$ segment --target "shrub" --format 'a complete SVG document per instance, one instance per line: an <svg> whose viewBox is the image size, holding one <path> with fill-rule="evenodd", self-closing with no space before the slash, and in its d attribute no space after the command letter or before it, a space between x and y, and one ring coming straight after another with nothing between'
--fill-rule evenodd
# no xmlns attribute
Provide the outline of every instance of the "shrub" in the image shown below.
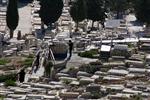
<svg viewBox="0 0 150 100"><path fill-rule="evenodd" d="M63 82L65 84L70 84L71 82L71 80L64 79Z"/></svg>
<svg viewBox="0 0 150 100"><path fill-rule="evenodd" d="M79 70L77 67L70 67L68 70L68 74L72 77L76 77L77 73Z"/></svg>
<svg viewBox="0 0 150 100"><path fill-rule="evenodd" d="M5 81L5 86L16 86L16 84L14 80L9 80L11 79Z"/></svg>
<svg viewBox="0 0 150 100"><path fill-rule="evenodd" d="M81 57L93 58L93 54L87 51L77 54Z"/></svg>
<svg viewBox="0 0 150 100"><path fill-rule="evenodd" d="M142 94L137 94L139 95L135 95L131 96L132 97L128 100L143 100L142 96L140 95Z"/></svg>
<svg viewBox="0 0 150 100"><path fill-rule="evenodd" d="M32 64L34 60L33 58L28 58L24 60L22 64L25 66L29 67L33 65Z"/></svg>
<svg viewBox="0 0 150 100"><path fill-rule="evenodd" d="M34 58L34 55L33 54L29 54L28 57L29 58Z"/></svg>
<svg viewBox="0 0 150 100"><path fill-rule="evenodd" d="M134 44L130 43L127 44L129 48L131 48L135 47Z"/></svg>
<svg viewBox="0 0 150 100"><path fill-rule="evenodd" d="M16 81L17 75L18 74L11 74L7 75L1 75L0 78L0 82L5 82L7 80L11 80Z"/></svg>
<svg viewBox="0 0 150 100"><path fill-rule="evenodd" d="M79 69L81 71L87 72L88 73L93 74L97 71L100 70L100 66L96 66L88 64L84 64L80 66Z"/></svg>
<svg viewBox="0 0 150 100"><path fill-rule="evenodd" d="M94 62L90 62L90 65L102 65L102 62L99 60L98 60Z"/></svg>
<svg viewBox="0 0 150 100"><path fill-rule="evenodd" d="M97 99L101 98L101 94L97 92L90 93L92 94L92 99Z"/></svg>
<svg viewBox="0 0 150 100"><path fill-rule="evenodd" d="M0 100L4 100L4 96L2 95L0 95Z"/></svg>
<svg viewBox="0 0 150 100"><path fill-rule="evenodd" d="M83 57L90 58L94 58L94 55L98 54L98 50L96 49L91 49L93 50L82 52L78 53L78 56Z"/></svg>
<svg viewBox="0 0 150 100"><path fill-rule="evenodd" d="M5 65L10 62L8 59L0 59L0 65Z"/></svg>

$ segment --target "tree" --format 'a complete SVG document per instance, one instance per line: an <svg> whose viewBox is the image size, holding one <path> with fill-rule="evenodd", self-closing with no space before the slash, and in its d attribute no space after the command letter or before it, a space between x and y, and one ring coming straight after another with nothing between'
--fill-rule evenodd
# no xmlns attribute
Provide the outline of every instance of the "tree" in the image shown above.
<svg viewBox="0 0 150 100"><path fill-rule="evenodd" d="M135 6L134 7L136 16L139 21L146 23L147 27L149 27L150 25L150 0L134 0L135 2L134 1Z"/></svg>
<svg viewBox="0 0 150 100"><path fill-rule="evenodd" d="M104 5L104 1L102 0L87 0L87 19L89 19L93 21L92 25L92 29L95 21L100 21L102 25L104 22L106 17Z"/></svg>
<svg viewBox="0 0 150 100"><path fill-rule="evenodd" d="M77 0L74 2L73 3L70 9L70 14L72 18L76 23L76 32L78 30L78 26L79 22L83 21L86 17L87 14L85 13L87 12L86 1L84 0Z"/></svg>
<svg viewBox="0 0 150 100"><path fill-rule="evenodd" d="M18 25L19 17L18 11L17 0L9 0L9 2L7 8L6 20L8 28L10 29L10 38L13 38L13 35L14 31Z"/></svg>
<svg viewBox="0 0 150 100"><path fill-rule="evenodd" d="M19 2L25 3L29 3L30 1L30 3L34 0L19 0Z"/></svg>
<svg viewBox="0 0 150 100"><path fill-rule="evenodd" d="M63 5L63 1L61 0L40 0L40 5L41 5L39 13L41 20L44 24L50 27L52 26L52 23L54 23L58 20L62 13Z"/></svg>
<svg viewBox="0 0 150 100"><path fill-rule="evenodd" d="M107 2L107 6L111 12L112 11L114 13L116 13L116 18L119 19L121 17L122 13L126 11L128 8L128 0L104 0Z"/></svg>

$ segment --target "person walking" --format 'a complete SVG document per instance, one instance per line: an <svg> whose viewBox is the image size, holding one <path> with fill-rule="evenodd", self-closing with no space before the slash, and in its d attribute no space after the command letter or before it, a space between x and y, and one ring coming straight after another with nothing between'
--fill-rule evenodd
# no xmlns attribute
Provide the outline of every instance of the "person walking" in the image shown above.
<svg viewBox="0 0 150 100"><path fill-rule="evenodd" d="M17 40L21 40L21 30L19 30L17 34Z"/></svg>
<svg viewBox="0 0 150 100"><path fill-rule="evenodd" d="M38 52L37 56L36 54L35 66L34 73L36 73L39 67L40 63L40 52Z"/></svg>
<svg viewBox="0 0 150 100"><path fill-rule="evenodd" d="M73 43L70 39L68 44L69 48L69 57L73 56L72 55L73 45Z"/></svg>
<svg viewBox="0 0 150 100"><path fill-rule="evenodd" d="M25 72L24 67L23 70L22 68L18 74L19 76L19 82L22 83L24 82L25 76Z"/></svg>

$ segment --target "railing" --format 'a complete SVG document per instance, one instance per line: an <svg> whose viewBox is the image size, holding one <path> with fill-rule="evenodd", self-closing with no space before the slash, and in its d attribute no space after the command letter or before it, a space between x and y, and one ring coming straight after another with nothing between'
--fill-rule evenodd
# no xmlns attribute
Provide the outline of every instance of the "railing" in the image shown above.
<svg viewBox="0 0 150 100"><path fill-rule="evenodd" d="M52 60L54 66L56 63L55 64L56 61L54 55L51 49L51 47L49 51L50 51L50 56Z"/></svg>

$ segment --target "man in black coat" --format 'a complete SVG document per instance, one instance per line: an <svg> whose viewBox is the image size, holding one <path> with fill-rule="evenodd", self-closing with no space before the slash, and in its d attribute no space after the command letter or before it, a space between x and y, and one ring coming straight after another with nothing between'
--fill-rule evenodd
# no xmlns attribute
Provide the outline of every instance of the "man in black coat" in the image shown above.
<svg viewBox="0 0 150 100"><path fill-rule="evenodd" d="M73 56L72 55L73 45L73 43L70 39L68 44L69 48L69 57Z"/></svg>
<svg viewBox="0 0 150 100"><path fill-rule="evenodd" d="M25 70L23 69L17 74L19 75L19 79L20 83L23 83L25 78Z"/></svg>

